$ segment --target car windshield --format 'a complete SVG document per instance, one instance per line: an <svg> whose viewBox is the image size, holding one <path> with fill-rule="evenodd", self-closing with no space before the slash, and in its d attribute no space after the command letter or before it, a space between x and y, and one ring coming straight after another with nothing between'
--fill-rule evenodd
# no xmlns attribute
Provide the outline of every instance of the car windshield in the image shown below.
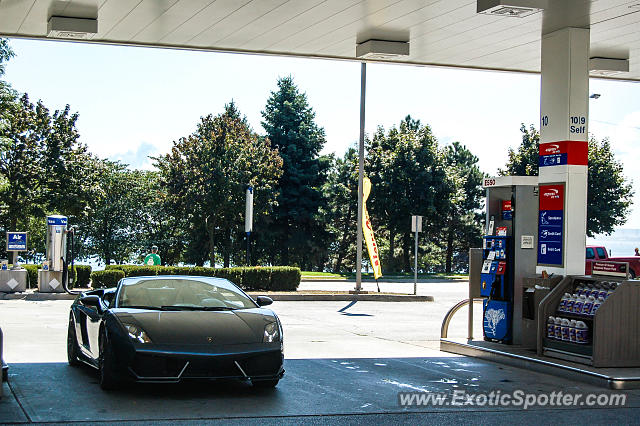
<svg viewBox="0 0 640 426"><path fill-rule="evenodd" d="M117 307L122 307L170 310L230 310L256 308L256 304L230 282L226 280L206 278L200 279L170 277L166 278L139 278L123 280L119 290Z"/></svg>

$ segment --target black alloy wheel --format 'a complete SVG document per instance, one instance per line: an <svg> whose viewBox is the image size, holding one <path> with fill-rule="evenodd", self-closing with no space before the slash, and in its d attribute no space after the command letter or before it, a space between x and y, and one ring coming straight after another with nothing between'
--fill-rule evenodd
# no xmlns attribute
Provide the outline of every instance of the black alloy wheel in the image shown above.
<svg viewBox="0 0 640 426"><path fill-rule="evenodd" d="M98 362L99 366L99 379L100 387L104 390L112 390L117 388L119 383L115 376L114 368L113 364L114 364L113 350L109 344L107 333L102 330L100 338L100 353Z"/></svg>
<svg viewBox="0 0 640 426"><path fill-rule="evenodd" d="M68 327L67 344L67 352L68 364L73 367L76 367L80 365L80 354L77 342L74 320L73 319L73 314L70 314Z"/></svg>

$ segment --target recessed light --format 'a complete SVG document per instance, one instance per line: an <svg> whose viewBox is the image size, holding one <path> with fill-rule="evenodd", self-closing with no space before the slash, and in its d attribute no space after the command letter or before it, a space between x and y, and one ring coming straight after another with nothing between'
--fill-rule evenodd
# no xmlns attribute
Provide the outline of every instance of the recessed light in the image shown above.
<svg viewBox="0 0 640 426"><path fill-rule="evenodd" d="M543 10L547 3L545 0L477 0L477 13L492 15L496 16L513 17L523 18L539 12Z"/></svg>
<svg viewBox="0 0 640 426"><path fill-rule="evenodd" d="M597 57L591 57L589 60L589 70L592 75L605 76L610 76L626 72L629 72L629 63L628 59Z"/></svg>
<svg viewBox="0 0 640 426"><path fill-rule="evenodd" d="M48 30L47 34L49 37L73 39L86 39L90 38L97 33L98 28L97 19L52 16L48 22Z"/></svg>
<svg viewBox="0 0 640 426"><path fill-rule="evenodd" d="M375 59L379 60L394 59L400 57L409 55L409 42L397 41L377 40L371 39L373 40L368 40L362 43L357 44L356 49L356 57L366 59Z"/></svg>

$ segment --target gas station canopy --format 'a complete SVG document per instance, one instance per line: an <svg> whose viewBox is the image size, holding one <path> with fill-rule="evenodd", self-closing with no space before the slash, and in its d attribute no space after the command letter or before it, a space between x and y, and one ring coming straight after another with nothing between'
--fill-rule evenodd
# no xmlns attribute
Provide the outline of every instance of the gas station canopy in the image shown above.
<svg viewBox="0 0 640 426"><path fill-rule="evenodd" d="M0 0L0 34L11 37L77 39L87 42L286 55L329 58L378 60L403 63L524 72L540 72L542 35L565 27L590 28L591 76L640 81L640 0L386 0L141 0ZM356 47L368 41L396 42L379 51L366 45L356 54Z"/></svg>

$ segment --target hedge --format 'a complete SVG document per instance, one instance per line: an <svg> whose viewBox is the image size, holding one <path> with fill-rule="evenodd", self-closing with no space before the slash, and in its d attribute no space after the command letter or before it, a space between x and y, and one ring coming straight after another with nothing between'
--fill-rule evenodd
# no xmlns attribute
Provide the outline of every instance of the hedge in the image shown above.
<svg viewBox="0 0 640 426"><path fill-rule="evenodd" d="M118 265L107 265L106 271L121 270L126 277L156 275L180 275L216 277L227 279L245 290L293 291L297 290L301 279L301 272L299 268L291 267L248 267L226 268L191 267L159 266Z"/></svg>
<svg viewBox="0 0 640 426"><path fill-rule="evenodd" d="M90 279L92 268L88 265L74 265L74 270L77 275L77 279L74 283L70 288L77 287L82 287L84 288L89 287ZM21 264L21 266L27 270L28 274L28 288L37 288L38 278L38 269L42 268L42 264Z"/></svg>
<svg viewBox="0 0 640 426"><path fill-rule="evenodd" d="M21 266L27 270L28 274L28 288L37 288L38 278L38 272L37 274L38 269L41 269L41 265L31 264L22 264Z"/></svg>
<svg viewBox="0 0 640 426"><path fill-rule="evenodd" d="M125 273L121 270L115 269L109 269L111 270L95 271L91 273L91 287L94 289L105 288L109 288L116 287L119 280L125 277Z"/></svg>
<svg viewBox="0 0 640 426"><path fill-rule="evenodd" d="M75 265L74 267L76 274L76 279L75 283L76 287L86 288L89 287L91 274L92 273L92 269L90 265Z"/></svg>

